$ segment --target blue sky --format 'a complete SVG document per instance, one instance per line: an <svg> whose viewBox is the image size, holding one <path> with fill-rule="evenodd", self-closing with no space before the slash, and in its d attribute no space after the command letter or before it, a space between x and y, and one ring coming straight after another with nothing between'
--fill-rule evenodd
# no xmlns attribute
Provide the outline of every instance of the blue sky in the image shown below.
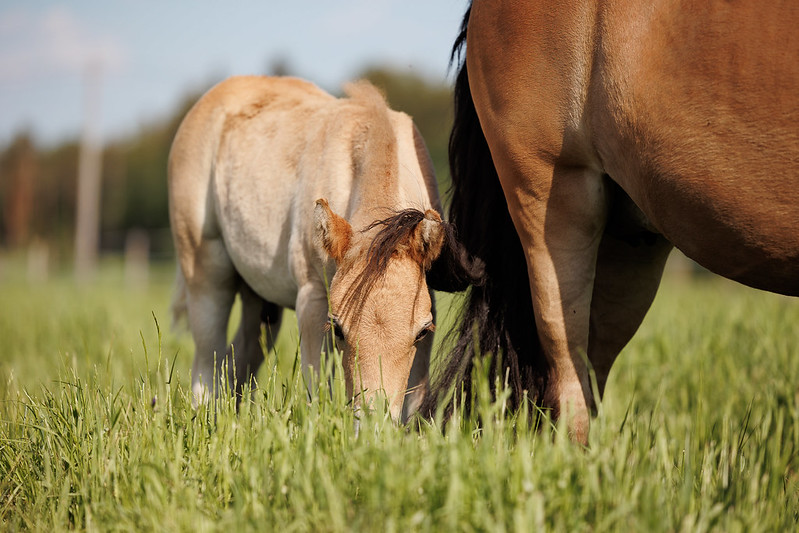
<svg viewBox="0 0 799 533"><path fill-rule="evenodd" d="M140 125L172 111L186 94L230 75L266 73L277 59L285 60L293 72L330 90L337 90L341 83L357 75L366 65L385 64L435 80L445 80L450 49L466 6L466 0L230 0L226 1L80 0L65 2L30 0L7 0L0 3L0 143L5 144L16 132L27 128L39 142L48 145L79 135L84 113L84 87L90 65L100 65L100 131L105 141L136 130Z"/></svg>

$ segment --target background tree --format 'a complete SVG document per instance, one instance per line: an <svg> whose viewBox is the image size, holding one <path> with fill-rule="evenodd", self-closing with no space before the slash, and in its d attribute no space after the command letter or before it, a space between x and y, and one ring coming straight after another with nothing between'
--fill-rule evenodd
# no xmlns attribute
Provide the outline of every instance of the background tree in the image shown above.
<svg viewBox="0 0 799 533"><path fill-rule="evenodd" d="M0 205L2 205L2 225L5 236L5 242L8 247L13 248L27 244L31 234L35 182L38 176L36 151L32 139L28 133L21 133L11 143L0 158Z"/></svg>

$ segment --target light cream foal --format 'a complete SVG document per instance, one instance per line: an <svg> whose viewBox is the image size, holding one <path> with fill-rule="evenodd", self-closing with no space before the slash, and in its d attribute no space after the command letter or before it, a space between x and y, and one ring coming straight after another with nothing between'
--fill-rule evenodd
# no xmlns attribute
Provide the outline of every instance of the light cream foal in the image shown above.
<svg viewBox="0 0 799 533"><path fill-rule="evenodd" d="M169 193L171 224L179 263L174 311L177 318L186 311L196 347L191 383L196 400L217 394L222 383L239 392L262 363L261 324L268 325L267 346L271 347L280 325L282 308L296 308L303 370L320 370L320 354L335 342L340 347L347 386L358 408L379 391L385 394L393 418L408 417L426 394L435 305L424 274L440 252L445 233L434 172L424 143L410 116L390 110L381 94L366 81L346 86L347 98L337 99L310 83L293 78L234 77L210 89L188 113L176 134L169 160ZM242 300L241 324L231 346L226 337L228 318L237 292Z"/></svg>

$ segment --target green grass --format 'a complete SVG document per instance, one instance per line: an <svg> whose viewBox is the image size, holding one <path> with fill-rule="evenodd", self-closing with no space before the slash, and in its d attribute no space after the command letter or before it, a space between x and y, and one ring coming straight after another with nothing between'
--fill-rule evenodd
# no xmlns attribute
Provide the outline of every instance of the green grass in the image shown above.
<svg viewBox="0 0 799 533"><path fill-rule="evenodd" d="M118 267L108 264L96 284L76 289L66 277L30 285L13 261L0 265L0 525L1 530L192 531L238 530L269 531L794 531L799 517L799 302L739 287L717 279L667 280L639 333L617 361L587 449L571 444L559 429L530 430L525 417L506 414L501 405L483 401L477 409L483 423L458 417L445 433L434 423L417 432L394 426L383 409L366 416L357 435L340 380L323 381L310 403L294 364L297 348L296 326L287 327L258 377L260 387L237 415L228 401L214 418L206 409L192 410L188 390L192 348L189 336L172 334L169 325L171 269L156 269L148 289L125 289Z"/></svg>

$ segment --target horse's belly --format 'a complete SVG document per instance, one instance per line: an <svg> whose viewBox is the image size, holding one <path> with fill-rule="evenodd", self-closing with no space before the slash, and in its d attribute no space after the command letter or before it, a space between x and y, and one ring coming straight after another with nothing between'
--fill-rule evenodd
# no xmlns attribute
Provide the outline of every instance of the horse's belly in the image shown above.
<svg viewBox="0 0 799 533"><path fill-rule="evenodd" d="M265 232L258 232L254 226L243 226L236 231L228 231L225 240L226 247L237 272L248 286L264 299L283 307L294 308L298 289L290 268L289 249L290 224L283 227L263 228Z"/></svg>
<svg viewBox="0 0 799 533"><path fill-rule="evenodd" d="M265 178L242 180L238 182L231 181L223 186L217 184L221 193L218 199L217 214L227 250L237 272L254 291L266 300L284 307L294 308L297 292L297 284L291 273L289 244L294 230L292 226L292 208L295 190L289 173L282 180Z"/></svg>
<svg viewBox="0 0 799 533"><path fill-rule="evenodd" d="M713 272L757 288L788 294L799 294L799 181L799 139L795 132L796 106L784 112L765 112L756 94L738 93L739 98L747 97L751 104L744 111L736 112L708 100L705 94L680 99L665 88L650 86L641 78L622 88L625 98L596 115L597 130L593 132L606 172L622 186L656 228L687 255ZM687 99L694 105L674 104Z"/></svg>
<svg viewBox="0 0 799 533"><path fill-rule="evenodd" d="M799 187L799 154L795 135L778 135L774 132L786 130L778 120L762 121L755 133L750 133L751 122L738 123L730 119L724 125L696 123L696 116L669 116L668 106L661 105L636 114L638 121L634 131L621 127L605 141L603 158L608 172L624 189L656 228L685 254L715 273L757 288L788 294L799 294ZM772 142L762 141L770 136Z"/></svg>
<svg viewBox="0 0 799 533"><path fill-rule="evenodd" d="M786 294L799 295L799 219L799 199L794 191L785 187L787 183L776 183L745 176L734 179L689 178L683 177L651 182L651 188L644 193L643 211L652 222L671 242L688 256L715 273L757 288Z"/></svg>
<svg viewBox="0 0 799 533"><path fill-rule="evenodd" d="M251 261L243 260L237 267L238 272L250 288L264 299L280 306L294 309L297 295L297 287L290 273L286 261L280 260L267 265L258 265Z"/></svg>
<svg viewBox="0 0 799 533"><path fill-rule="evenodd" d="M799 116L799 40L795 31L799 13L794 4L697 2L677 7L673 2L601 3L601 53L597 55L589 102L585 107L603 169L618 182L653 223L677 247L714 272L759 288L795 294L799 291L799 161L799 137L796 126Z"/></svg>

